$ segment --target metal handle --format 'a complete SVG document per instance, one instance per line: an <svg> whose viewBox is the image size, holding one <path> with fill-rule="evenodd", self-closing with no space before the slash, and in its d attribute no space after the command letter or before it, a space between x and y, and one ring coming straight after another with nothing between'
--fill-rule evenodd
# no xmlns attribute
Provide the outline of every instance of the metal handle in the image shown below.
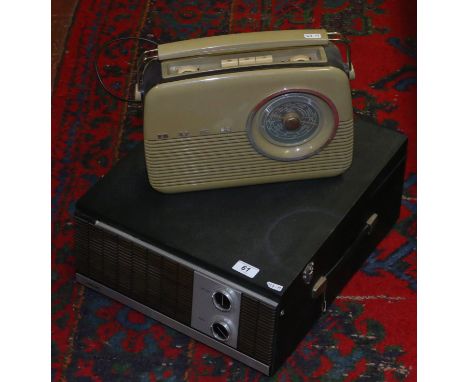
<svg viewBox="0 0 468 382"><path fill-rule="evenodd" d="M159 59L159 55L158 46L154 49L148 50L143 52L143 53L139 58L137 64L137 73L135 89L135 101L141 101L142 91L141 93L140 86L141 78L147 66L151 61ZM330 41L344 44L346 51L346 64L348 67L348 75L350 79L354 79L355 75L354 70L351 59L351 48L348 40L342 36L341 32L327 32L327 37L328 41Z"/></svg>
<svg viewBox="0 0 468 382"><path fill-rule="evenodd" d="M346 52L346 64L348 67L348 75L350 79L354 79L355 78L355 74L351 59L351 47L349 42L350 41L345 38L344 38L340 32L327 32L327 36L329 41L341 43L345 46Z"/></svg>
<svg viewBox="0 0 468 382"><path fill-rule="evenodd" d="M289 30L267 31L230 34L198 38L162 44L160 47L159 55L161 60L169 60L188 57L212 55L219 55L280 49L303 46L322 46L328 43L325 29L300 29L298 30Z"/></svg>
<svg viewBox="0 0 468 382"><path fill-rule="evenodd" d="M142 102L142 91L140 90L140 86L141 78L147 66L150 62L154 60L158 60L159 56L158 55L158 44L157 47L153 49L145 51L143 53L138 59L136 72L135 96L135 101Z"/></svg>

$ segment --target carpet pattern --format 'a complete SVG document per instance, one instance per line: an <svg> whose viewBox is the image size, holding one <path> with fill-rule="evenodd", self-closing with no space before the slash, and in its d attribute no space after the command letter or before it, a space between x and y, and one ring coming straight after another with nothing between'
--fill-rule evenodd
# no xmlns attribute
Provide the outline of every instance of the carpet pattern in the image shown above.
<svg viewBox="0 0 468 382"><path fill-rule="evenodd" d="M60 381L265 381L270 379L222 354L74 282L75 260L73 253L73 213L76 200L142 139L142 117L140 108L114 100L99 87L93 71L93 63L99 46L110 39L121 36L140 36L163 42L228 33L282 29L323 28L340 31L352 39L353 59L357 77L352 83L355 113L371 117L382 125L405 132L409 138L409 154L401 213L398 223L319 321L272 379L276 381L416 381L416 29L416 2L403 0L317 0L292 2L281 0L208 0L202 1L140 0L79 0L53 89L52 106L52 380ZM132 78L113 65L114 53L108 51L103 59L105 75L114 90L126 95ZM137 52L122 48L120 53L127 54L131 64Z"/></svg>

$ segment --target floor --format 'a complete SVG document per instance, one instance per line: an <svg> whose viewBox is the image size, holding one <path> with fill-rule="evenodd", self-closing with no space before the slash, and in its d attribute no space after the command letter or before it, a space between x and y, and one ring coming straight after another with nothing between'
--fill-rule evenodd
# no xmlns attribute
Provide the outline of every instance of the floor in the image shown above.
<svg viewBox="0 0 468 382"><path fill-rule="evenodd" d="M52 0L51 5L51 30L52 28L51 37L51 68L52 88L54 87L57 70L63 51L69 28L72 22L73 16L78 0Z"/></svg>

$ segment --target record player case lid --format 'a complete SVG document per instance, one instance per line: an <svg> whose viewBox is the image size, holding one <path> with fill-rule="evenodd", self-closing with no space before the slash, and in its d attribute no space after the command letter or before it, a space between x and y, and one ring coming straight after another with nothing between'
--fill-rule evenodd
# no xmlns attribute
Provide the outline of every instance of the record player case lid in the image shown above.
<svg viewBox="0 0 468 382"><path fill-rule="evenodd" d="M384 181L386 172L390 172L405 154L406 136L391 130L358 119L355 123L355 146L353 163L350 169L341 176L330 178L175 194L163 194L152 189L147 180L143 145L139 144L77 202L76 214L92 221L98 220L148 243L173 253L196 265L252 288L258 292L277 298L285 291L366 191ZM259 272L252 279L231 268L240 260L257 268ZM284 287L281 291L267 289L267 281Z"/></svg>

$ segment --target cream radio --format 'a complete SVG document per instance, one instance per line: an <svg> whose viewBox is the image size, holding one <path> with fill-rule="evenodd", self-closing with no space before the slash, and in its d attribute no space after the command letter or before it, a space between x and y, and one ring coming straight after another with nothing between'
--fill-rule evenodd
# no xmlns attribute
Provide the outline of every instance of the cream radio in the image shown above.
<svg viewBox="0 0 468 382"><path fill-rule="evenodd" d="M216 36L163 44L152 50L146 51L141 58L141 77L137 80L136 96L144 102L144 138L147 169L150 183L158 191L169 193L277 182L339 175L351 166L353 151L353 111L349 80L354 78L354 70L350 60L350 47L337 33L329 33L321 29L260 32ZM343 61L340 51L333 42L345 42L348 62Z"/></svg>

